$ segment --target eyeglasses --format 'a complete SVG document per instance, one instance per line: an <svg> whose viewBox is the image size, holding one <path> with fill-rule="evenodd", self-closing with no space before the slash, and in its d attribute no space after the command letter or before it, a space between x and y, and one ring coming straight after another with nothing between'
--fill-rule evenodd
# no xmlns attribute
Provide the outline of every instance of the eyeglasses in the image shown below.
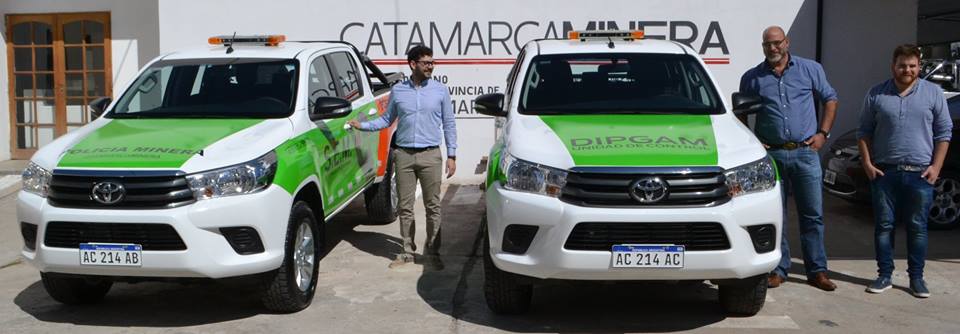
<svg viewBox="0 0 960 334"><path fill-rule="evenodd" d="M417 63L423 66L427 67L431 67L435 66L435 62L433 61L414 61Z"/></svg>
<svg viewBox="0 0 960 334"><path fill-rule="evenodd" d="M785 40L773 40L775 41L771 41L763 42L762 45L764 48L772 46L781 47Z"/></svg>

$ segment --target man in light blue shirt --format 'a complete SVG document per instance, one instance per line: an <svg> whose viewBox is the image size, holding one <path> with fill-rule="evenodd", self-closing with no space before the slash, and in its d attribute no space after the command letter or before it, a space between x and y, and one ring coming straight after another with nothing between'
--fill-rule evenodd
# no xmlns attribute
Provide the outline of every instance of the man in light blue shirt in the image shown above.
<svg viewBox="0 0 960 334"><path fill-rule="evenodd" d="M827 291L832 291L837 287L827 276L827 260L823 239L824 230L821 187L822 177L818 149L825 143L833 123L838 105L836 92L828 83L822 66L814 61L789 54L789 39L780 27L774 26L764 29L762 45L766 60L745 73L741 78L740 91L760 95L763 100L763 109L757 114L756 135L776 162L783 185L783 227L781 233L781 262L768 277L768 287L775 288L785 282L791 263L790 249L787 236L787 194L792 191L798 213L798 223L801 234L801 247L808 284ZM823 117L818 123L814 96L818 96L824 107Z"/></svg>
<svg viewBox="0 0 960 334"><path fill-rule="evenodd" d="M930 294L923 277L927 243L927 220L934 196L934 185L942 168L952 134L953 125L943 92L936 84L918 78L920 57L919 49L914 45L901 45L894 50L892 71L893 78L879 84L869 91L864 101L858 134L862 165L870 181L875 223L875 249L878 268L878 278L866 288L869 293L880 293L892 287L891 277L894 267L892 249L896 223L907 225L908 270L911 293L918 298L928 298Z"/></svg>
<svg viewBox="0 0 960 334"><path fill-rule="evenodd" d="M416 248L414 241L415 227L414 209L416 184L420 182L426 214L426 239L424 255L428 255L428 262L437 270L443 269L443 265L439 257L440 239L440 192L442 180L441 129L443 141L447 151L446 165L448 178L454 175L456 168L456 125L448 89L441 83L431 79L434 63L431 49L422 45L409 49L407 56L412 73L411 78L393 86L386 111L381 118L362 123L354 120L348 122L352 127L365 131L376 131L387 127L396 122L397 126L394 136L391 162L395 171L403 251L390 265L391 269L413 261Z"/></svg>

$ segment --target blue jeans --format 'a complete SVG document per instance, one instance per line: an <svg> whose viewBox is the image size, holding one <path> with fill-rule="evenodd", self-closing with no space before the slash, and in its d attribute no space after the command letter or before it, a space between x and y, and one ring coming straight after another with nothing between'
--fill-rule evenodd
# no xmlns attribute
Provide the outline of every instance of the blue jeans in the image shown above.
<svg viewBox="0 0 960 334"><path fill-rule="evenodd" d="M884 170L884 175L878 177L871 182L871 194L875 219L875 249L879 277L891 277L894 268L893 255L895 226L898 222L907 226L908 273L911 279L922 278L927 248L927 220L929 211L932 205L934 194L934 187L921 177L921 172L898 171L894 168Z"/></svg>
<svg viewBox="0 0 960 334"><path fill-rule="evenodd" d="M792 191L798 212L801 246L806 274L808 278L812 278L816 273L827 271L827 259L824 246L823 237L824 232L821 185L822 181L819 154L808 146L793 150L771 150L767 152L775 159L782 184L783 218L783 224L781 240L781 260L774 272L782 277L786 278L791 264L791 258L787 235L787 194Z"/></svg>

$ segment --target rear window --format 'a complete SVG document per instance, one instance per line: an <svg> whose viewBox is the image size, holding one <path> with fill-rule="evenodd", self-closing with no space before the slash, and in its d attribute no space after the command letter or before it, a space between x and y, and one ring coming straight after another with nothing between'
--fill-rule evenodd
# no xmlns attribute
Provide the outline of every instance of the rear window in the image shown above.
<svg viewBox="0 0 960 334"><path fill-rule="evenodd" d="M523 114L597 114L622 113L719 114L724 112L715 88L703 68L693 56L625 53L605 53L601 54L577 54L541 55L533 58L523 82L519 111Z"/></svg>

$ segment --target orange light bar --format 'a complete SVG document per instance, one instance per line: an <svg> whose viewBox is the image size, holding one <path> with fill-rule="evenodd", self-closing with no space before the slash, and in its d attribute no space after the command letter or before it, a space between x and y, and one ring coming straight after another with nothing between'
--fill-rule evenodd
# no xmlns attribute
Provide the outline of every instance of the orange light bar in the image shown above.
<svg viewBox="0 0 960 334"><path fill-rule="evenodd" d="M284 42L286 39L285 35L269 35L268 37L267 35L267 40L266 45L271 46L276 46L280 44L278 43Z"/></svg>
<svg viewBox="0 0 960 334"><path fill-rule="evenodd" d="M568 32L568 39L585 41L589 39L596 39L607 40L612 39L628 41L636 40L644 38L644 30L638 30L627 31L623 30L611 30L607 31L601 30L593 30L591 31L572 31Z"/></svg>
<svg viewBox="0 0 960 334"><path fill-rule="evenodd" d="M256 44L262 44L268 46L276 46L285 41L286 39L285 35L257 35L253 36L216 36L208 38L208 43L212 45L221 45L241 43Z"/></svg>

